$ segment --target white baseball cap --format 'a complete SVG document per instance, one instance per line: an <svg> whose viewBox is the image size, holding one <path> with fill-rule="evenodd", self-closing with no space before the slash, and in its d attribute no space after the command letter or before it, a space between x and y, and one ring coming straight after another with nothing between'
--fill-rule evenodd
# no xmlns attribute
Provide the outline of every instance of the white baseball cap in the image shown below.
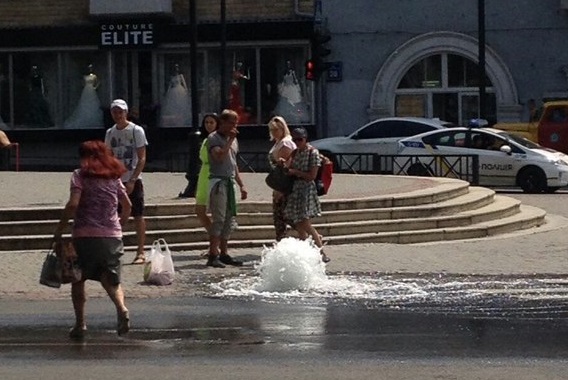
<svg viewBox="0 0 568 380"><path fill-rule="evenodd" d="M128 107L127 102L121 99L116 99L114 100L113 100L110 106L111 109L115 107L121 108L122 110L127 111L128 111Z"/></svg>

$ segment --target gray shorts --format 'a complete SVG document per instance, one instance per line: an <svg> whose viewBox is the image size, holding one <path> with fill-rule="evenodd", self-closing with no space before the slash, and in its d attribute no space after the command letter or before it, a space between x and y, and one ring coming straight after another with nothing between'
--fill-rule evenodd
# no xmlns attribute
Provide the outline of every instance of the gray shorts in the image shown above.
<svg viewBox="0 0 568 380"><path fill-rule="evenodd" d="M111 281L115 286L121 283L121 263L120 259L123 254L123 243L121 238L111 237L82 237L73 239L73 241L78 258L78 262L83 274L83 278L100 282L101 276L105 271L111 273Z"/></svg>
<svg viewBox="0 0 568 380"><path fill-rule="evenodd" d="M211 190L209 201L209 207L212 219L212 224L210 234L213 236L220 236L224 239L228 240L235 225L235 219L231 214L230 208L228 204L228 195L227 186L230 186L231 181L221 180L215 184Z"/></svg>

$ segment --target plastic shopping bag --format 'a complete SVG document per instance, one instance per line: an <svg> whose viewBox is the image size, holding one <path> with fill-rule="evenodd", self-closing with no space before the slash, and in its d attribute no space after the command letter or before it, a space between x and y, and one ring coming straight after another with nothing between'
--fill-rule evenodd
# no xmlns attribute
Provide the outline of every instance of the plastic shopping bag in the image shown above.
<svg viewBox="0 0 568 380"><path fill-rule="evenodd" d="M154 241L148 258L144 267L144 280L145 282L157 285L168 285L173 282L175 275L174 265L168 245L164 239L159 239Z"/></svg>

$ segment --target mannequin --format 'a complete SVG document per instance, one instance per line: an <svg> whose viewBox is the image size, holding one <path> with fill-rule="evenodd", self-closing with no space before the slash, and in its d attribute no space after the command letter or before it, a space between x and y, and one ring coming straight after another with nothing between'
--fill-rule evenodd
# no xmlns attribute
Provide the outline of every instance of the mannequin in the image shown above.
<svg viewBox="0 0 568 380"><path fill-rule="evenodd" d="M44 86L43 78L39 69L38 66L34 65L31 70L30 89L28 109L26 117L26 124L31 127L41 128L52 127L54 126L49 109L49 104L45 98L46 90Z"/></svg>
<svg viewBox="0 0 568 380"><path fill-rule="evenodd" d="M295 72L290 61L286 61L286 69L282 80L278 85L278 93L279 97L274 113L283 117L290 124L295 124L306 123L310 121L307 109L307 106L302 97L300 85Z"/></svg>
<svg viewBox="0 0 568 380"><path fill-rule="evenodd" d="M161 118L161 127L187 127L191 126L192 115L192 111L189 91L184 76L180 71L179 65L175 64L168 88L165 95L162 107Z"/></svg>
<svg viewBox="0 0 568 380"><path fill-rule="evenodd" d="M68 119L64 123L64 129L70 129L104 128L103 115L100 100L96 91L100 84L97 76L93 70L93 64L88 64L88 74L84 76L84 86L78 103L74 111Z"/></svg>
<svg viewBox="0 0 568 380"><path fill-rule="evenodd" d="M233 69L229 97L229 109L236 111L239 116L239 124L246 124L250 122L251 115L246 111L244 106L242 102L242 97L241 80L250 80L250 72L246 75L244 74L243 63L237 61Z"/></svg>

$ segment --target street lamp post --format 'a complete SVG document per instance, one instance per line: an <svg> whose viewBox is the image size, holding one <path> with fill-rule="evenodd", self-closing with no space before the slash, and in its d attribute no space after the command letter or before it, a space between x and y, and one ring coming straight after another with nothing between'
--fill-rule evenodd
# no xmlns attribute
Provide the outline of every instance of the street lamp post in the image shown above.
<svg viewBox="0 0 568 380"><path fill-rule="evenodd" d="M486 119L486 105L487 101L485 80L486 76L485 37L485 0L478 0L478 45L479 89L479 118Z"/></svg>
<svg viewBox="0 0 568 380"><path fill-rule="evenodd" d="M198 175L200 169L199 148L200 143L199 118L199 102L197 80L197 32L196 9L195 0L189 0L190 41L190 83L191 93L192 115L192 122L191 129L189 133L189 160L186 175L188 183L184 191L179 194L179 197L195 197L197 185Z"/></svg>
<svg viewBox="0 0 568 380"><path fill-rule="evenodd" d="M226 0L221 0L220 5L220 25L221 29L220 36L220 48L221 52L220 69L220 103L221 109L225 109L227 106L227 94L226 67L227 56L226 41Z"/></svg>

